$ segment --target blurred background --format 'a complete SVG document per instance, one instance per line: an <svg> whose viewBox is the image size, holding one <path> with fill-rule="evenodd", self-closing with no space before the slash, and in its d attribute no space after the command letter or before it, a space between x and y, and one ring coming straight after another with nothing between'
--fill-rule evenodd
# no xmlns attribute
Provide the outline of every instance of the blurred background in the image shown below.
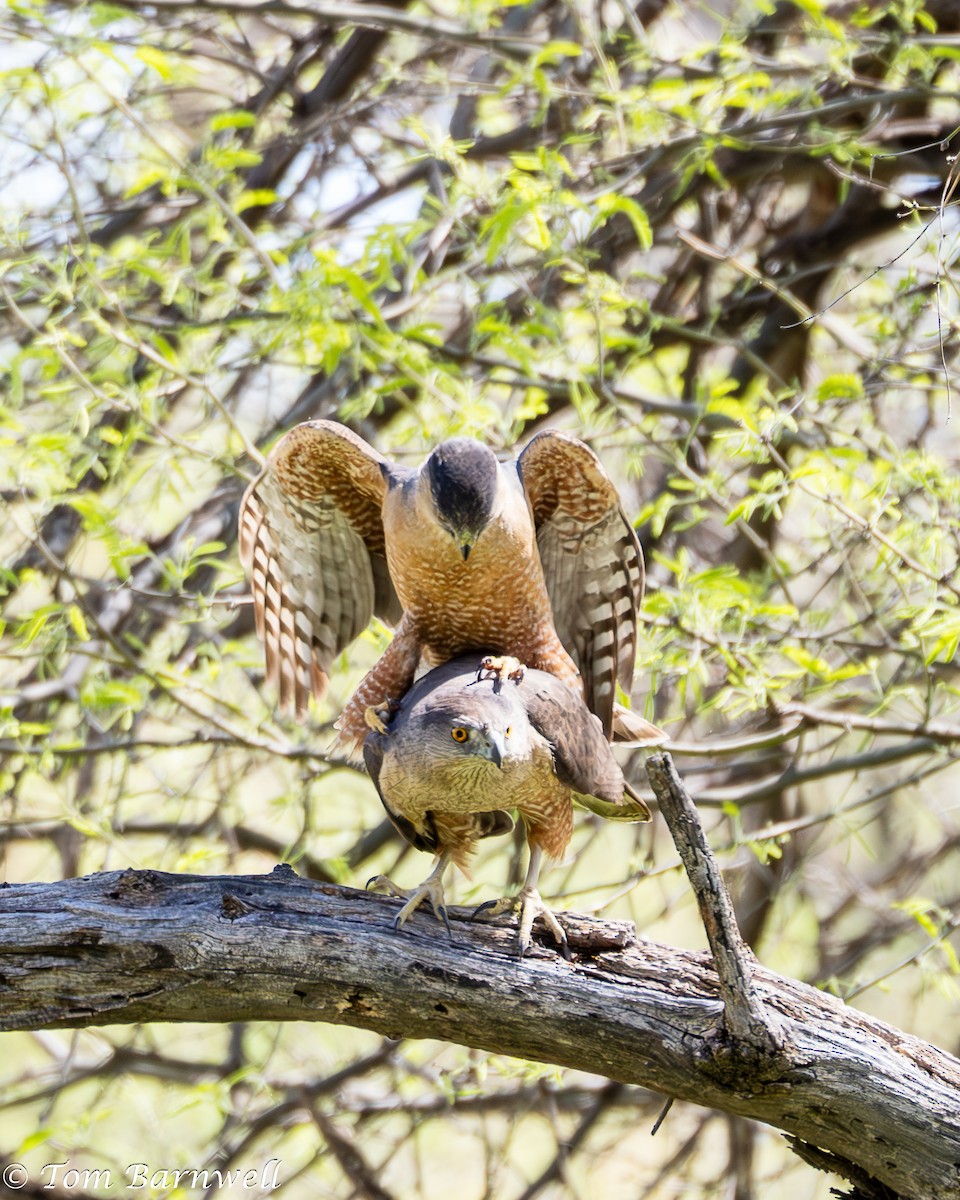
<svg viewBox="0 0 960 1200"><path fill-rule="evenodd" d="M430 863L393 836L368 778L323 760L337 712L390 635L374 626L351 649L304 727L276 716L235 545L238 500L272 442L296 421L340 418L397 460L414 465L442 437L470 433L507 457L547 423L588 439L614 477L646 550L648 583L634 706L666 729L734 894L743 931L762 961L956 1053L960 1039L960 690L960 447L956 382L960 13L953 4L622 0L303 2L10 0L0 17L0 687L0 850L7 882L40 881L129 866L198 873L266 872L282 860L310 878L359 885L380 871L413 885ZM28 1165L36 1195L116 1195L91 1176L42 1190L41 1168L256 1168L279 1158L279 1195L392 1198L767 1197L825 1200L836 1181L801 1164L774 1130L680 1103L651 1138L663 1096L584 1075L435 1042L394 1042L344 1027L292 1023L3 1034L0 1062L0 1157ZM683 946L705 945L692 897L663 824L619 828L580 815L569 860L541 876L552 905L635 922L646 939ZM518 842L483 843L472 878L452 881L454 903L491 899L523 878ZM199 1195L161 1182L138 1195ZM642 756L623 755L624 768L643 785Z"/></svg>

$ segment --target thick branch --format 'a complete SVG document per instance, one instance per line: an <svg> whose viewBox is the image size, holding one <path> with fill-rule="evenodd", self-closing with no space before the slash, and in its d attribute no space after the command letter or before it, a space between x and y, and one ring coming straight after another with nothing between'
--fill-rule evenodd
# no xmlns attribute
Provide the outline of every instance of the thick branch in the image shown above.
<svg viewBox="0 0 960 1200"><path fill-rule="evenodd" d="M320 1020L369 1028L392 1036L440 1038L503 1053L580 1068L771 1124L863 1171L901 1196L960 1200L960 1062L934 1047L843 1005L840 1001L758 966L753 971L754 1000L779 1031L780 1054L725 1062L715 1053L724 1036L724 1013L716 975L706 955L637 941L625 927L570 917L572 963L547 950L517 961L513 926L475 923L454 917L455 943L443 937L429 914L417 914L401 933L391 927L396 900L302 880L286 867L269 876L208 878L126 871L58 883L9 886L0 893L0 1029L22 1029L155 1021Z"/></svg>

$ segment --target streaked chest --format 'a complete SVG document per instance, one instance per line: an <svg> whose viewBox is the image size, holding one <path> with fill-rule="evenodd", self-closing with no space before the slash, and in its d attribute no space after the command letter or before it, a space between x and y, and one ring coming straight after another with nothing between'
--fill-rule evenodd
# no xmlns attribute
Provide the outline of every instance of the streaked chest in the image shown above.
<svg viewBox="0 0 960 1200"><path fill-rule="evenodd" d="M384 508L387 561L393 582L405 610L414 618L424 640L452 653L488 642L498 645L516 630L551 612L533 527L525 501L510 504L480 534L466 562L452 537L433 519L425 519L411 498L401 497Z"/></svg>
<svg viewBox="0 0 960 1200"><path fill-rule="evenodd" d="M534 746L530 755L520 758L507 757L502 767L474 755L441 763L429 762L429 756L408 748L386 757L381 769L379 785L391 808L416 823L425 812L474 813L515 809L540 814L570 803L570 791L555 776L549 747L544 743Z"/></svg>

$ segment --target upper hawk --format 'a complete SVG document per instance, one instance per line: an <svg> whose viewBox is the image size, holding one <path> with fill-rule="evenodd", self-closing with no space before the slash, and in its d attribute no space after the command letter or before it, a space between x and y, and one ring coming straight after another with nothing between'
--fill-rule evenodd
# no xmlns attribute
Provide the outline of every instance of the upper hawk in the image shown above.
<svg viewBox="0 0 960 1200"><path fill-rule="evenodd" d="M535 436L515 461L500 463L489 448L468 437L445 441L415 470L391 462L345 426L317 419L295 427L275 445L259 478L247 489L240 510L240 556L252 583L257 630L265 645L267 681L279 687L280 707L304 715L310 694L321 696L334 658L362 632L374 614L397 627L392 643L349 701L338 723L342 745L355 754L367 732L364 710L408 692L422 658L431 667L477 648L510 656L582 688L588 707L599 717L605 734L651 743L665 738L660 730L614 703L617 682L629 693L633 678L638 615L643 589L643 558L635 532L622 510L617 492L592 450L569 434L550 429Z"/></svg>

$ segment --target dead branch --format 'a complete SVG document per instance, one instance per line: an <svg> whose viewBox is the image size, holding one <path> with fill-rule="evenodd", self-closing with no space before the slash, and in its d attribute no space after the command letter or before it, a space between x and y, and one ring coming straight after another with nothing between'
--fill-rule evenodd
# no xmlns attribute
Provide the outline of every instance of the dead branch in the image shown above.
<svg viewBox="0 0 960 1200"><path fill-rule="evenodd" d="M718 979L707 955L638 940L628 925L567 917L574 960L568 963L547 949L518 962L510 923L476 923L454 910L455 943L440 935L430 915L418 913L402 933L391 929L396 900L301 879L284 866L268 876L202 877L131 871L105 873L59 883L6 886L0 904L0 1029L36 1029L153 1021L317 1020L363 1027L395 1037L430 1037L586 1070L771 1124L856 1171L901 1196L960 1200L960 1062L945 1052L847 1006L830 996L757 965L751 969L754 1004L779 1037L778 1052L754 1057L718 1053L730 1041Z"/></svg>

